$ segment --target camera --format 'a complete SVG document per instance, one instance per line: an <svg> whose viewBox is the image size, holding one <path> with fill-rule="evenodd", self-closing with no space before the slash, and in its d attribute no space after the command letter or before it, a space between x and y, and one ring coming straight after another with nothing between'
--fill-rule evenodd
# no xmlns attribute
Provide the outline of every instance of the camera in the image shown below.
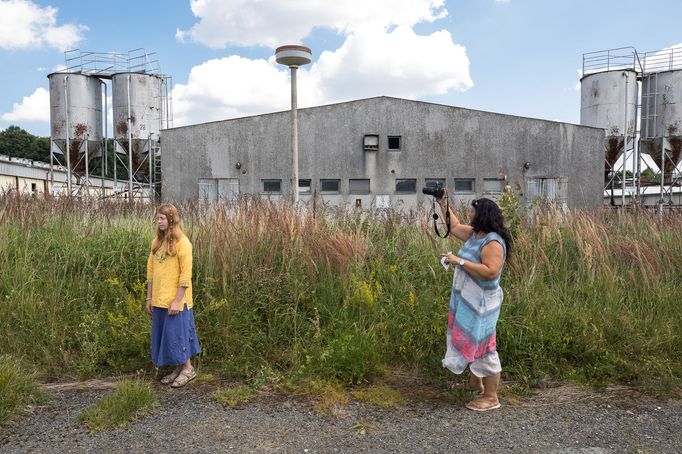
<svg viewBox="0 0 682 454"><path fill-rule="evenodd" d="M430 195L437 198L442 198L444 195L445 191L441 183L440 182L436 182L435 184L427 186L422 189L422 192L427 195Z"/></svg>

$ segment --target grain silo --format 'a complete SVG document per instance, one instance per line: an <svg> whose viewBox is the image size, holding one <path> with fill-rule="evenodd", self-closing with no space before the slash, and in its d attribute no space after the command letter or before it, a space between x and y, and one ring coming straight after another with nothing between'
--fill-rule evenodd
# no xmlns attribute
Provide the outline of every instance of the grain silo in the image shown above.
<svg viewBox="0 0 682 454"><path fill-rule="evenodd" d="M649 65L649 71L643 75L642 92L642 111L641 142L642 152L648 154L661 171L661 203L668 202L672 193L671 188L677 185L682 179L677 167L682 157L682 69L656 71ZM678 57L682 64L682 48Z"/></svg>
<svg viewBox="0 0 682 454"><path fill-rule="evenodd" d="M65 52L65 69L49 75L51 108L51 129L52 137L51 160L59 164L67 164L70 181L73 175L81 188L88 188L88 164L92 158L102 158L96 174L104 179L113 178L112 190L107 195L102 184L101 196L125 196L131 201L135 198L152 199L158 187L159 143L160 130L172 124L172 108L169 93L171 77L160 73L159 60L152 60L154 53L147 53L145 49L137 49L126 52L93 52L77 49ZM108 152L109 122L113 124L114 146L113 160ZM108 93L112 96L113 120L108 114ZM128 191L118 184L119 178L128 180ZM69 194L73 194L69 183Z"/></svg>
<svg viewBox="0 0 682 454"><path fill-rule="evenodd" d="M102 142L102 81L97 77L74 73L58 72L49 74L51 141L54 155L59 155L63 160L62 164L77 174L85 174L87 179L89 160L101 156Z"/></svg>
<svg viewBox="0 0 682 454"><path fill-rule="evenodd" d="M630 69L619 69L592 73L584 76L581 80L581 110L580 123L583 125L603 128L606 132L604 148L605 158L605 176L607 180L616 171L615 167L616 163L624 152L624 140L627 135L628 147L632 147L635 126L637 98L637 71Z"/></svg>
<svg viewBox="0 0 682 454"><path fill-rule="evenodd" d="M143 159L158 141L162 123L162 102L165 82L163 78L152 74L130 73L118 73L111 76L112 86L112 97L114 133L114 138L118 144L120 151L131 155L132 163L136 174L149 170L140 168Z"/></svg>

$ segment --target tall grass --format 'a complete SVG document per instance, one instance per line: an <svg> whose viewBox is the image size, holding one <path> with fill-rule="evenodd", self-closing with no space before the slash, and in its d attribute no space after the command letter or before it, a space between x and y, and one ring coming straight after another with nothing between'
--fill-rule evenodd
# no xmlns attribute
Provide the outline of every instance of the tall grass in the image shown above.
<svg viewBox="0 0 682 454"><path fill-rule="evenodd" d="M39 388L36 380L35 373L29 369L20 361L8 355L0 355L0 426L9 423L14 420L19 413L28 405L44 402L45 397Z"/></svg>
<svg viewBox="0 0 682 454"><path fill-rule="evenodd" d="M348 212L327 207L298 213L262 200L246 198L233 205L181 206L185 228L194 246L194 285L196 321L203 350L201 363L226 376L253 378L266 371L358 383L395 366L420 371L438 381L450 378L441 368L451 274L445 273L437 262L439 252L458 249L458 241L434 239L425 213L375 212ZM544 378L575 379L595 384L624 383L651 389L679 388L682 362L676 354L682 346L682 286L678 285L682 262L682 215L672 215L661 222L647 213L575 212L558 221L548 214L518 228L512 258L503 277L505 300L498 328L498 347L507 376L531 384ZM8 333L0 351L29 360L50 376L67 375L87 376L133 370L148 366L149 321L143 311L145 262L153 232L152 207L35 200L7 196L0 198L0 330Z"/></svg>

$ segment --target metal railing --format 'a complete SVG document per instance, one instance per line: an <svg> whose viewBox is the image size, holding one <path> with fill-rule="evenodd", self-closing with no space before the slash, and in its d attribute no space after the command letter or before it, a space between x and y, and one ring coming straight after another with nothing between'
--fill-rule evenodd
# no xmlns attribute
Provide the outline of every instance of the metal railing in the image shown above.
<svg viewBox="0 0 682 454"><path fill-rule="evenodd" d="M582 76L589 74L606 71L624 69L634 70L638 72L642 72L643 67L638 54L634 47L629 46L615 49L602 50L583 54L582 71Z"/></svg>
<svg viewBox="0 0 682 454"><path fill-rule="evenodd" d="M131 72L143 73L153 75L161 75L160 63L158 59L151 59L156 53L147 53L143 47L126 52L94 52L77 49L64 52L65 60L65 67L58 72L78 73L106 78L118 73Z"/></svg>
<svg viewBox="0 0 682 454"><path fill-rule="evenodd" d="M643 54L643 73L651 73L682 69L682 47L678 47L654 51L650 51Z"/></svg>

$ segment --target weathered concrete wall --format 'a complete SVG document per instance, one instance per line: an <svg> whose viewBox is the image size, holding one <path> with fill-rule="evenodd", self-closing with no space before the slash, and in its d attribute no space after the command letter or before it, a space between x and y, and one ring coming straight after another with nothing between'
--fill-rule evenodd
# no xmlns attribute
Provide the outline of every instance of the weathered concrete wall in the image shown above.
<svg viewBox="0 0 682 454"><path fill-rule="evenodd" d="M506 177L507 183L525 193L527 180L534 177L567 178L567 204L572 207L596 207L602 203L602 185L604 161L603 146L604 130L595 128L512 116L387 97L379 97L299 110L299 179L312 179L312 191L319 193L319 179L341 179L340 195L322 197L333 203L354 203L361 198L363 208L369 206L377 196L387 195L391 203L407 206L426 200L421 192L425 178L445 178L451 194L454 178L474 178L476 193L455 196L464 201L483 195L483 179ZM165 200L182 200L198 196L198 178L239 178L240 193L262 193L262 179L282 179L282 196L291 192L290 112L276 113L164 130L161 134L163 184L162 193ZM368 195L348 194L348 179L370 178L372 192ZM417 194L395 194L395 180L404 178L417 178ZM364 134L379 134L379 150L363 151ZM401 151L388 151L388 135L402 136ZM302 201L313 196L301 196Z"/></svg>

